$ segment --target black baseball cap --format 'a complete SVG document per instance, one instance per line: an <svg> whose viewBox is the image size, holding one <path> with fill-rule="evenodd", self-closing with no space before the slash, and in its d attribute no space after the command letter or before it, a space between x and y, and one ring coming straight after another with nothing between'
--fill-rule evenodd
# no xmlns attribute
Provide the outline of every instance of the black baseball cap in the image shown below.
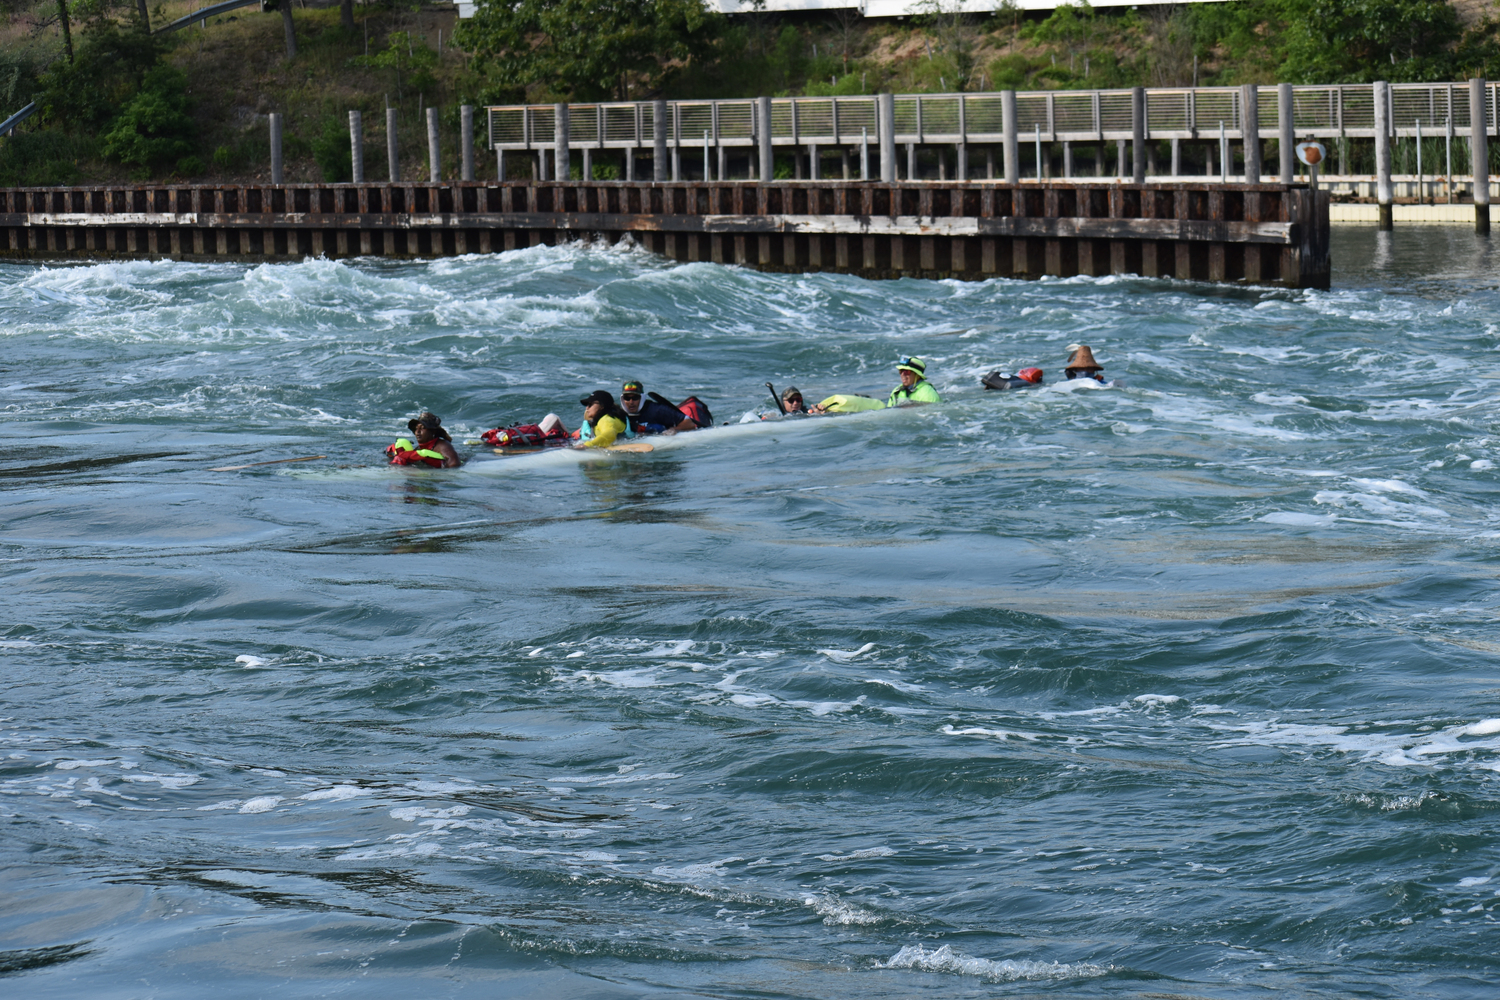
<svg viewBox="0 0 1500 1000"><path fill-rule="evenodd" d="M581 405L587 407L596 403L603 405L608 409L613 409L615 405L614 397L608 392L604 390L596 390L580 400Z"/></svg>

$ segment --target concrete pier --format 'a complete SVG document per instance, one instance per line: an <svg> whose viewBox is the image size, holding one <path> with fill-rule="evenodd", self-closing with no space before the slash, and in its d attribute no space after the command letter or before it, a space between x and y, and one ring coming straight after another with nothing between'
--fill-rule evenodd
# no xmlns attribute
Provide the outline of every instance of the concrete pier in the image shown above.
<svg viewBox="0 0 1500 1000"><path fill-rule="evenodd" d="M899 183L811 180L774 182L617 182L589 181L129 186L0 190L0 255L25 258L174 257L200 259L296 259L308 256L434 256L501 251L584 238L632 240L675 260L716 262L784 272L833 271L873 278L984 278L1125 274L1207 281L1326 288L1330 279L1328 194L1300 184L1106 183L1094 181Z"/></svg>

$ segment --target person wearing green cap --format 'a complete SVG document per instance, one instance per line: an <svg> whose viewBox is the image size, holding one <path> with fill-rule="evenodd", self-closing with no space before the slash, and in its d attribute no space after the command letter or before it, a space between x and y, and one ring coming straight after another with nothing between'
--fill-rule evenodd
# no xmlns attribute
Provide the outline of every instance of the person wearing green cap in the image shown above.
<svg viewBox="0 0 1500 1000"><path fill-rule="evenodd" d="M902 385L891 392L887 404L888 408L918 403L941 403L941 397L932 385L925 377L925 360L918 357L903 357L897 366Z"/></svg>

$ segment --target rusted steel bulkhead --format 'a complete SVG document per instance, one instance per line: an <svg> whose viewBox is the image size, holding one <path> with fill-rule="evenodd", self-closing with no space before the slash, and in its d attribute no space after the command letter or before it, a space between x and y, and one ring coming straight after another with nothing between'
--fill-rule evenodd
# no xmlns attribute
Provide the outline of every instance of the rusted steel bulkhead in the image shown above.
<svg viewBox="0 0 1500 1000"><path fill-rule="evenodd" d="M1069 180L1008 185L996 182L727 181L723 182L477 182L262 185L197 185L0 189L0 254L13 257L240 259L377 256L420 257L494 252L583 238L634 239L648 249L680 261L709 261L781 272L834 271L872 278L985 278L1126 274L1207 281L1327 288L1330 280L1328 194L1303 185L1178 183L1137 185Z"/></svg>

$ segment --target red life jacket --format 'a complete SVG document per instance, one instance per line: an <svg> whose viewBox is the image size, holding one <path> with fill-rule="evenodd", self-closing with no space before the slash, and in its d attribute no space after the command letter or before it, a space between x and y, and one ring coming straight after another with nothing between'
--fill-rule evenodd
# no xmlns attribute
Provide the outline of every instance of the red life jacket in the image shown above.
<svg viewBox="0 0 1500 1000"><path fill-rule="evenodd" d="M409 447L412 443L407 438L402 438L385 449L392 465L404 466L422 464L437 468L444 467L445 458L441 453L431 449Z"/></svg>
<svg viewBox="0 0 1500 1000"><path fill-rule="evenodd" d="M713 423L713 418L707 406L694 395L677 405L677 409L701 428L711 427Z"/></svg>
<svg viewBox="0 0 1500 1000"><path fill-rule="evenodd" d="M549 432L544 432L538 424L523 424L505 428L495 428L481 434L481 440L494 447L506 448L511 447L553 447L567 445L571 438L559 427L555 427Z"/></svg>

